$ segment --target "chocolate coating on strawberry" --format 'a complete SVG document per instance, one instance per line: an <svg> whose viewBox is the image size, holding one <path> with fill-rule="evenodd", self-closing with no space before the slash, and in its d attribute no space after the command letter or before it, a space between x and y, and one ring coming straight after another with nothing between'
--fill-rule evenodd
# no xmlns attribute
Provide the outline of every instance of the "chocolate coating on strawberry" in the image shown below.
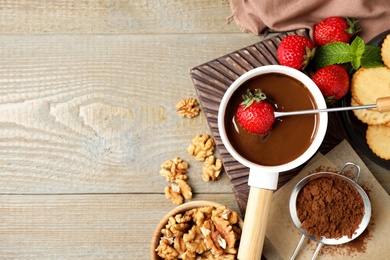
<svg viewBox="0 0 390 260"><path fill-rule="evenodd" d="M256 89L254 94L249 89L243 97L244 101L240 104L238 108L235 116L237 121L241 126L243 128L249 132L255 134L265 134L269 132L272 126L275 121L274 110L275 110L272 104L268 102L266 96L260 89Z"/></svg>

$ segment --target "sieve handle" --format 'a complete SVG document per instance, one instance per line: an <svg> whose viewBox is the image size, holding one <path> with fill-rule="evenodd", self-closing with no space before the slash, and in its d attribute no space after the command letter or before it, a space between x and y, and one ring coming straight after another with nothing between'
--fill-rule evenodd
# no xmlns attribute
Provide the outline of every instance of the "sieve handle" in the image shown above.
<svg viewBox="0 0 390 260"><path fill-rule="evenodd" d="M377 110L380 112L390 111L390 97L381 97L376 100Z"/></svg>
<svg viewBox="0 0 390 260"><path fill-rule="evenodd" d="M293 254L290 258L290 260L295 260L296 257L299 251L299 250L303 243L306 237L304 236L306 235L302 235L302 236ZM319 253L321 249L323 244L319 242L314 253L311 259L311 260L315 260Z"/></svg>
<svg viewBox="0 0 390 260"><path fill-rule="evenodd" d="M315 260L319 253L323 244L321 243L319 243L316 248L315 252L312 257L311 260Z"/></svg>
<svg viewBox="0 0 390 260"><path fill-rule="evenodd" d="M290 258L290 260L294 260L296 257L306 237L305 235L302 235L300 240L293 253L293 254Z"/></svg>
<svg viewBox="0 0 390 260"><path fill-rule="evenodd" d="M360 171L361 171L359 166L356 164L352 162L348 162L344 164L337 173L340 174L342 174L345 168L347 168L349 166L354 167L356 170L356 172L354 181L356 184L360 176Z"/></svg>
<svg viewBox="0 0 390 260"><path fill-rule="evenodd" d="M252 186L250 188L244 222L238 254L238 259L243 260L253 259L256 260L261 259L267 224L270 207L272 199L273 190L265 189Z"/></svg>

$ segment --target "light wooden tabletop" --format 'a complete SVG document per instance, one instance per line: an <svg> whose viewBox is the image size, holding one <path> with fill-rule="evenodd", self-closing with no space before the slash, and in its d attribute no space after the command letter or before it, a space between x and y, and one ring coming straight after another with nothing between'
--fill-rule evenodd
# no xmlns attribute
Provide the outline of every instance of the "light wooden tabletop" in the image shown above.
<svg viewBox="0 0 390 260"><path fill-rule="evenodd" d="M165 179L159 174L160 164L177 156L190 163L188 183L192 186L195 200L206 199L225 204L238 211L234 195L226 175L216 182L206 182L201 179L202 165L187 153L188 143L198 134L208 134L209 130L203 113L193 119L179 118L174 105L184 98L197 96L189 74L190 69L203 63L259 41L259 37L242 33L234 22L226 23L231 13L229 3L220 0L140 1L87 0L83 1L16 0L0 2L0 259L148 259L150 242L154 229L161 218L176 206L164 197ZM389 173L374 165L383 186L389 191Z"/></svg>
<svg viewBox="0 0 390 260"><path fill-rule="evenodd" d="M187 154L187 145L196 134L209 133L204 113L193 119L179 118L175 106L182 98L197 97L189 73L191 68L258 41L258 37L242 33L234 22L227 24L231 12L229 4L218 0L148 1L78 1L20 0L14 1L0 1L0 191L0 258L50 259L106 259L148 259L150 243L154 229L162 217L175 206L164 197L165 179L159 174L160 166L164 161L178 156L190 163L189 182L194 192L193 200L209 199L238 209L227 176L214 183L206 183L201 179L202 165Z"/></svg>

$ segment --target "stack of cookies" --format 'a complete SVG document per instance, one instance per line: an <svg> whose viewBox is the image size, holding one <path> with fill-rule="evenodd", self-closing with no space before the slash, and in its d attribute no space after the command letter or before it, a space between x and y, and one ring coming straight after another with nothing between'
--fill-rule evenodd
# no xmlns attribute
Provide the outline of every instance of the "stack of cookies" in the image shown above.
<svg viewBox="0 0 390 260"><path fill-rule="evenodd" d="M385 66L373 68L361 68L353 75L351 83L351 106L362 105L375 104L377 99L377 98L390 96L390 33L385 39L381 47L381 55ZM359 120L368 125L366 133L366 141L371 150L379 157L386 160L390 160L390 112L379 112L374 109L366 109L362 110L354 110L354 114Z"/></svg>

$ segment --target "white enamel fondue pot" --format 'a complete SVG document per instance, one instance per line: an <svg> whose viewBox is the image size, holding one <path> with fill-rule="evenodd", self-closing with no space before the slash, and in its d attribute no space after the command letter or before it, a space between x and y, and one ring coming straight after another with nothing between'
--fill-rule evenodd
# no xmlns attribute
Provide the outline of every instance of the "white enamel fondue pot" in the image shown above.
<svg viewBox="0 0 390 260"><path fill-rule="evenodd" d="M305 74L295 69L279 65L266 65L248 71L233 82L224 95L220 104L218 116L218 127L222 141L228 151L236 160L250 169L248 183L250 189L245 216L244 223L238 255L238 259L244 260L261 258L269 212L273 191L277 189L279 173L293 169L301 165L310 159L316 152L320 146L324 138L327 129L328 119L327 113L319 113L317 125L316 134L309 148L300 156L294 160L282 165L272 166L265 166L254 163L241 156L232 146L227 136L225 126L225 119L226 107L231 97L237 88L250 79L263 74L272 73L284 74L293 78L301 82L311 93L316 103L318 109L322 109L326 108L326 104L323 95L313 81Z"/></svg>

